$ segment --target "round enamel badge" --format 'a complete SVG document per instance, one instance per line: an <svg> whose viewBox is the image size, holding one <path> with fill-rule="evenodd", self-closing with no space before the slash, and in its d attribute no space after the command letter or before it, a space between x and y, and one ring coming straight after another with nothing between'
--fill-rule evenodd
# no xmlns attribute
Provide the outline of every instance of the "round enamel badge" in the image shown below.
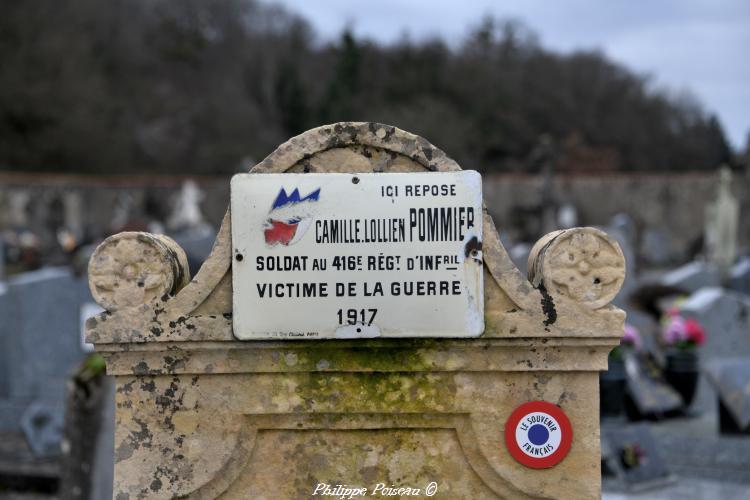
<svg viewBox="0 0 750 500"><path fill-rule="evenodd" d="M569 420L563 411L556 405L543 401L532 401L521 405L513 411L505 426L505 440L508 450L515 460L528 467L538 469L551 467L562 461L569 451L572 441L572 428Z"/></svg>

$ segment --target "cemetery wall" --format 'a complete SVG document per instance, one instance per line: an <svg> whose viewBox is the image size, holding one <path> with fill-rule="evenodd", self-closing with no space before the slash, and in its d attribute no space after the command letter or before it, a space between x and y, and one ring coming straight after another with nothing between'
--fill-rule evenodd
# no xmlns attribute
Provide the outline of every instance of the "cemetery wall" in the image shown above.
<svg viewBox="0 0 750 500"><path fill-rule="evenodd" d="M678 260L688 260L687 250L702 237L705 205L716 196L717 175L704 173L664 174L658 173L636 174L569 174L556 176L553 182L553 197L556 204L571 203L576 207L578 214L577 226L606 225L616 213L627 212L635 221L641 241L646 232L664 233L666 241L670 241L670 253ZM484 177L485 200L500 230L511 231L515 211L519 208L533 208L541 205L544 179L540 176L524 175L496 175ZM750 233L747 226L750 218L750 180L736 175L733 192L741 205L739 245L746 250L750 245Z"/></svg>
<svg viewBox="0 0 750 500"><path fill-rule="evenodd" d="M704 206L715 196L717 175L704 173L662 174L658 173L612 174L564 174L556 176L553 181L552 199L556 204L571 203L576 207L578 214L577 225L606 225L614 214L624 212L633 217L641 237L648 231L664 233L661 240L670 242L670 253L678 260L687 260L686 250L701 238L703 230ZM13 197L24 192L29 204L26 210L29 226L43 228L55 214L55 202L64 207L68 217L75 216L94 238L122 229L114 226L119 212L128 211L133 219L149 218L155 212L167 216L182 184L189 177L148 175L136 176L92 176L0 173L0 230L13 225L11 205ZM512 221L537 216L542 207L544 178L537 175L515 174L484 175L485 199L501 233L514 239L522 232L512 225ZM205 195L201 205L206 221L217 228L225 211L230 179L218 176L193 177ZM740 247L746 249L750 246L749 216L750 212L750 179L737 175L734 184L734 193L741 204ZM70 194L78 201L75 210L68 209ZM531 237L539 237L543 231Z"/></svg>

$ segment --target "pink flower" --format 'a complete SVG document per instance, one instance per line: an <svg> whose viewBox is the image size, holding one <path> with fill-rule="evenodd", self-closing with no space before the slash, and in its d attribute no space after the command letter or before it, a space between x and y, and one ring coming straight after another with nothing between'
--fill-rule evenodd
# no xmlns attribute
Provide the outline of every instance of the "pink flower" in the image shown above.
<svg viewBox="0 0 750 500"><path fill-rule="evenodd" d="M667 324L663 331L663 340L669 345L674 345L681 341L687 340L686 320L678 315L670 317Z"/></svg>
<svg viewBox="0 0 750 500"><path fill-rule="evenodd" d="M697 320L691 318L685 321L686 340L691 341L697 345L702 345L705 341L705 332L703 328Z"/></svg>
<svg viewBox="0 0 750 500"><path fill-rule="evenodd" d="M619 344L624 345L629 345L633 346L638 350L641 346L641 338L640 333L637 328L630 324L626 323L624 327L624 333Z"/></svg>

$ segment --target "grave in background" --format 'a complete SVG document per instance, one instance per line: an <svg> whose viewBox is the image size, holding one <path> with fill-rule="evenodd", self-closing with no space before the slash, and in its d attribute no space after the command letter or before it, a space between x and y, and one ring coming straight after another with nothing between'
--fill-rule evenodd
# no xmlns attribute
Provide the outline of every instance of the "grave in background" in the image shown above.
<svg viewBox="0 0 750 500"><path fill-rule="evenodd" d="M84 357L81 339L79 312L82 304L91 299L85 278L76 278L68 268L46 268L13 276L6 283L6 292L0 296L0 312L3 318L0 322L0 339L3 343L0 353L0 379L4 382L0 387L0 430L19 431L23 414L35 402L38 410L46 409L53 421L62 421L66 376Z"/></svg>

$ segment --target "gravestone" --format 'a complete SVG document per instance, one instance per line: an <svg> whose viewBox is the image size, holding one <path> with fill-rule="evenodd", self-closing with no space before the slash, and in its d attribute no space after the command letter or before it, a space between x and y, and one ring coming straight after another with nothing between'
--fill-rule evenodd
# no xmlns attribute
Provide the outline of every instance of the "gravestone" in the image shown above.
<svg viewBox="0 0 750 500"><path fill-rule="evenodd" d="M668 230L661 228L648 227L644 229L639 248L639 260L642 260L654 266L665 266L673 263L678 256L672 246L673 239Z"/></svg>
<svg viewBox="0 0 750 500"><path fill-rule="evenodd" d="M624 213L618 213L611 219L609 223L604 229L619 245L623 252L628 269L628 273L619 294L618 294L613 303L619 307L624 307L627 303L636 286L636 278L637 274L636 261L636 232L635 223L631 217Z"/></svg>
<svg viewBox="0 0 750 500"><path fill-rule="evenodd" d="M680 306L680 314L687 318L694 318L699 321L706 331L706 343L697 350L703 363L735 356L750 356L750 297L718 287L705 287L694 293L684 302ZM705 378L701 376L696 396L694 406L703 410L713 410L715 406L716 394Z"/></svg>
<svg viewBox="0 0 750 500"><path fill-rule="evenodd" d="M80 328L79 309L89 296L85 279L77 278L66 268L46 268L13 276L7 282L7 290L0 298L3 316L0 325L0 337L3 343L0 361L4 382L0 396L0 430L20 431L21 418L30 405L36 402L49 412L49 422L62 421L66 375L85 356L80 344Z"/></svg>
<svg viewBox="0 0 750 500"><path fill-rule="evenodd" d="M683 265L663 275L660 281L663 285L676 288L682 290L687 293L693 292L705 287L718 287L721 283L721 279L719 269L714 265L710 263L699 261L694 261Z"/></svg>
<svg viewBox="0 0 750 500"><path fill-rule="evenodd" d="M687 318L696 318L706 331L706 338L705 343L700 350L701 355L710 358L723 357L735 355L750 355L750 297L718 287L706 287L690 295L686 301L680 304L680 313Z"/></svg>
<svg viewBox="0 0 750 500"><path fill-rule="evenodd" d="M750 295L750 257L743 257L731 268L727 285L731 289L746 295Z"/></svg>
<svg viewBox="0 0 750 500"><path fill-rule="evenodd" d="M603 457L608 469L615 474L620 482L620 486L629 491L637 492L663 486L675 481L661 455L657 444L646 423L623 425L609 425L602 428L603 442L603 448L607 450Z"/></svg>
<svg viewBox="0 0 750 500"><path fill-rule="evenodd" d="M750 361L746 358L726 358L708 363L705 368L705 372L710 383L718 395L718 403L720 410L721 430L739 434L750 434Z"/></svg>
<svg viewBox="0 0 750 500"><path fill-rule="evenodd" d="M682 407L682 400L679 394L662 379L654 361L638 353L627 353L625 359L626 385L626 412L631 419L638 420L643 418L662 417L676 411Z"/></svg>
<svg viewBox="0 0 750 500"><path fill-rule="evenodd" d="M429 193L434 186L469 188L460 166L424 139L389 126L373 123L342 123L313 129L287 142L251 170L250 186L267 176L265 192L233 186L232 201L212 251L192 281L188 275L185 254L173 240L144 233L122 233L106 239L91 256L89 275L93 297L106 311L87 321L87 337L105 357L116 384L115 498L307 498L354 488L385 492L407 487L438 498L600 498L598 374L623 331L624 313L610 304L623 282L625 266L620 248L603 232L589 227L549 233L530 250L528 280L513 265L487 212L466 201L460 238L452 234L439 242L404 239L398 221L420 207L443 207L442 220L459 205ZM294 267L295 248L308 248L319 262L342 266L355 291L384 280L387 297L343 294L339 296L276 297L264 308L257 298L263 280L271 280L281 293L298 283L342 283L339 267L334 276ZM418 280L416 270L398 266L442 245L454 252L424 275L458 283L449 297L395 296L392 282ZM322 223L367 214L366 227L374 220L391 220L377 243L366 244L356 227L345 235L322 237ZM258 260L269 256L290 257L288 269L261 275ZM354 191L362 194L337 214L328 213L338 197L348 199ZM360 305L377 299L377 315L360 318ZM406 198L407 186L424 186L422 200ZM301 331L298 319L308 317L310 328ZM468 206L472 208L472 225L467 224ZM323 334L348 338L321 340ZM383 200L372 196L382 186Z"/></svg>

